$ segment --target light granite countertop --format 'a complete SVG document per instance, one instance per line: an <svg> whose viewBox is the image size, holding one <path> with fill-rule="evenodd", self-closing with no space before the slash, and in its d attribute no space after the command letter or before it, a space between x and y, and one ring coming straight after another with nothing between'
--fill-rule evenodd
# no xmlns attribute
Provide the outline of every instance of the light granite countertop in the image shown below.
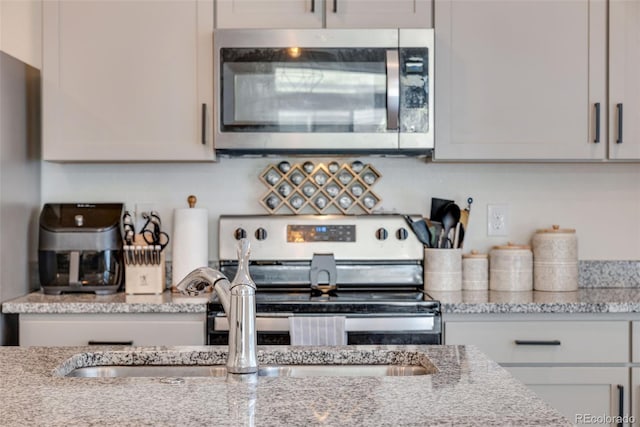
<svg viewBox="0 0 640 427"><path fill-rule="evenodd" d="M572 424L475 347L463 346L259 347L259 364L421 364L433 374L418 376L392 377L260 377L254 382L230 381L223 377L185 377L181 383L172 384L157 377L135 378L71 378L63 376L76 367L115 364L223 364L226 359L226 347L121 348L69 347L58 348L36 347L0 347L0 401L3 426L35 425L134 426L150 425L175 426L233 425L288 426L324 425L339 426L375 425L384 426L473 425L563 426Z"/></svg>
<svg viewBox="0 0 640 427"><path fill-rule="evenodd" d="M583 288L573 292L543 292L539 291L523 292L477 291L443 292L429 291L429 295L442 303L442 312L446 314L525 313L640 313L640 288ZM53 314L76 313L205 313L208 300L216 299L215 294L196 297L189 297L167 291L160 295L126 295L122 293L100 296L92 294L80 294L46 295L41 292L36 292L2 303L2 313L30 313Z"/></svg>
<svg viewBox="0 0 640 427"><path fill-rule="evenodd" d="M39 291L2 303L2 313L58 314L125 313L205 313L207 309L207 303L216 297L214 293L194 297L186 296L168 290L158 295L128 295L123 292L107 295L98 295L91 293L67 293L59 295L47 295Z"/></svg>

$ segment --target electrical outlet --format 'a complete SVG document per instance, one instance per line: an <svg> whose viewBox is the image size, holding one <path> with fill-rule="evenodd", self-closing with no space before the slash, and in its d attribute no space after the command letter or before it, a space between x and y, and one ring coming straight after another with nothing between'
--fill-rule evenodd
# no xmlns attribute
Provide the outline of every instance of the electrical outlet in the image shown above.
<svg viewBox="0 0 640 427"><path fill-rule="evenodd" d="M490 204L487 208L487 236L508 236L509 216L509 206L506 204Z"/></svg>
<svg viewBox="0 0 640 427"><path fill-rule="evenodd" d="M134 213L135 217L135 221L136 233L141 233L142 229L146 222L146 219L143 218L143 213L146 217L151 211L155 210L155 204L150 202L146 202L142 203L135 203L135 209Z"/></svg>

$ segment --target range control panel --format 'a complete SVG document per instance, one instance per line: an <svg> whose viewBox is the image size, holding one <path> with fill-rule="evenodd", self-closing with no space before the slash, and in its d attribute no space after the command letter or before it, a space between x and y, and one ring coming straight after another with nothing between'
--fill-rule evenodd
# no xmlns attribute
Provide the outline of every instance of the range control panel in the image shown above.
<svg viewBox="0 0 640 427"><path fill-rule="evenodd" d="M299 225L287 225L287 242L295 243L316 242L356 242L356 229L355 225L333 225L329 224L315 225Z"/></svg>
<svg viewBox="0 0 640 427"><path fill-rule="evenodd" d="M408 226L402 215L264 215L220 216L218 241L220 260L236 260L237 240L241 238L249 238L251 246L251 260L260 261L311 260L316 253L332 253L336 260L410 260L421 261L424 256L424 248Z"/></svg>

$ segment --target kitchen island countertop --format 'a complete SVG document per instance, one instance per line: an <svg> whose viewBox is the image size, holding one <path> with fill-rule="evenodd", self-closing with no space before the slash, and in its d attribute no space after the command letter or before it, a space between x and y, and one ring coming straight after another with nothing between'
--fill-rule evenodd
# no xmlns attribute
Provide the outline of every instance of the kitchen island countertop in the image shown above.
<svg viewBox="0 0 640 427"><path fill-rule="evenodd" d="M135 378L69 378L63 376L75 367L121 363L160 364L180 363L197 364L221 364L226 358L226 347L162 347L125 349L121 347L68 347L60 348L38 347L0 347L0 401L2 405L2 424L9 426L32 425L107 425L130 426L153 425L178 426L223 425L394 425L480 425L522 425L551 426L571 425L569 421L473 346L362 346L340 347L260 347L258 356L260 364L330 363L398 363L421 364L433 372L429 375L397 377L260 377L253 383L228 381L223 377L186 377L182 383L169 383L157 377Z"/></svg>
<svg viewBox="0 0 640 427"><path fill-rule="evenodd" d="M543 292L539 291L521 292L475 291L445 292L428 291L432 298L442 302L442 313L447 314L533 313L640 313L640 288L582 288L572 292ZM110 295L79 294L46 295L39 291L2 303L2 313L32 314L133 313L204 313L208 302L216 298L215 294L193 297L184 296L166 291L160 295L127 295L122 292Z"/></svg>

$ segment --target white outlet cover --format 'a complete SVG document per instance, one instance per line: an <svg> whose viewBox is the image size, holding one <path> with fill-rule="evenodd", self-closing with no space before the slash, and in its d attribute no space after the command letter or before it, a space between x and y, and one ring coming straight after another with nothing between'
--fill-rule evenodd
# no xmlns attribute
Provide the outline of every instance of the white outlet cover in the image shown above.
<svg viewBox="0 0 640 427"><path fill-rule="evenodd" d="M487 236L507 236L509 228L509 204L490 204L487 208Z"/></svg>

